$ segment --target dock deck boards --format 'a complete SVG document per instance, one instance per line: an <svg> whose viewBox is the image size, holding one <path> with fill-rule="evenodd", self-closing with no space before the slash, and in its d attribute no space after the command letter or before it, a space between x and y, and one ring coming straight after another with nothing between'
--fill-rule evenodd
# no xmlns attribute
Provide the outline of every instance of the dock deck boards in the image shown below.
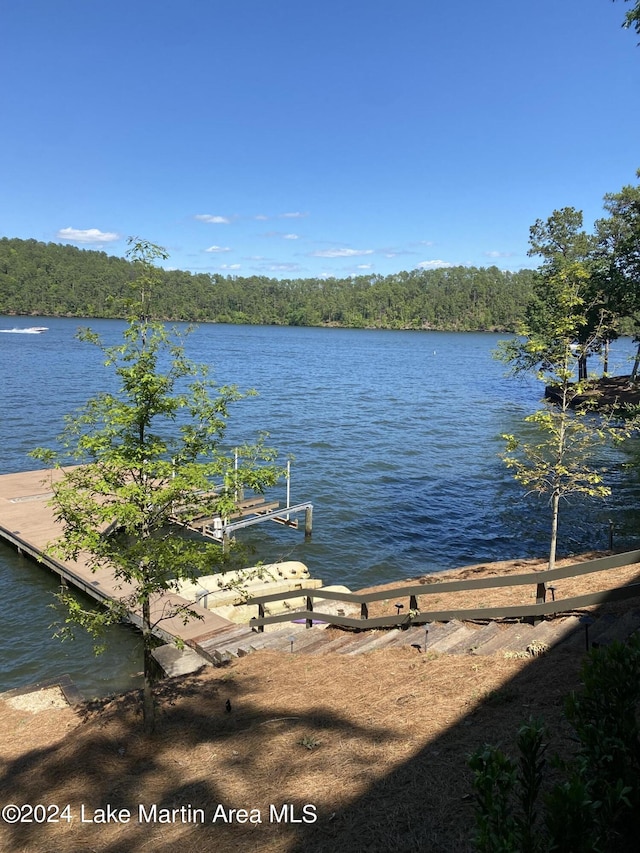
<svg viewBox="0 0 640 853"><path fill-rule="evenodd" d="M61 470L39 470L0 475L0 537L40 562L98 600L126 598L134 589L116 579L112 570L103 568L94 571L90 568L86 557L76 561L54 558L47 554L48 546L60 536L61 528L48 501L52 497L51 484L62 476ZM166 605L188 605L198 616L184 625L182 618L177 616L164 620L159 627L158 633L166 639L180 638L197 649L198 639L233 623L174 594L165 594L152 602L152 614L159 614ZM140 616L132 610L129 615L134 624L140 624Z"/></svg>

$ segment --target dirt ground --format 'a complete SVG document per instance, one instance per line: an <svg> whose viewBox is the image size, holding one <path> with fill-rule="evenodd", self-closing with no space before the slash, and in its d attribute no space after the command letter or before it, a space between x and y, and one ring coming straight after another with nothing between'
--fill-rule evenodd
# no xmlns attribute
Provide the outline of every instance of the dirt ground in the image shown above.
<svg viewBox="0 0 640 853"><path fill-rule="evenodd" d="M549 752L566 749L568 731L562 712L566 692L577 686L584 652L559 647L540 657L525 660L504 656L447 656L406 647L352 656L257 652L227 666L163 682L158 688L158 731L151 739L142 736L137 693L130 693L71 708L17 706L1 701L0 756L0 850L16 853L123 853L143 851L158 853L261 851L265 853L429 851L448 853L469 851L474 827L469 754L488 741L511 749L518 725L531 716L544 718L551 732ZM463 569L446 576L532 571L532 560ZM640 573L638 566L607 573L607 584L625 583ZM594 581L590 578L563 583L563 595L588 591ZM487 607L494 602L486 589L478 591Z"/></svg>

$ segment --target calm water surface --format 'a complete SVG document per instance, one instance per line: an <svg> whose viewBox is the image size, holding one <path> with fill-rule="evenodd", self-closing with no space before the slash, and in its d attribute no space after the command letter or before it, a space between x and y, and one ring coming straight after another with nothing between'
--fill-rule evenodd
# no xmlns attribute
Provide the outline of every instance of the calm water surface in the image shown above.
<svg viewBox="0 0 640 853"><path fill-rule="evenodd" d="M481 561L544 555L548 525L545 503L523 495L499 459L501 433L518 431L520 419L536 408L543 389L536 381L511 379L491 356L501 336L481 333L433 333L211 325L198 327L187 340L187 354L211 367L215 381L258 390L259 396L238 402L232 410L227 438L231 447L265 429L283 458L293 455L291 502L312 501L314 505L314 537L307 543L301 533L263 524L238 535L255 550L255 560L300 559L325 583L342 582L353 588ZM53 444L64 416L112 381L97 349L74 339L78 320L0 317L0 329L41 324L50 327L43 335L0 335L0 377L3 405L0 420L0 471L7 473L40 467L26 455L33 447ZM112 630L107 654L94 659L90 641L79 634L73 645L53 640L50 625L57 617L50 605L58 584L53 576L5 546L0 546L0 593L3 603L0 690L69 673L86 695L101 694L135 685L140 662L137 634L122 626ZM623 454L609 458L614 493L608 501L586 506L578 502L563 507L560 550L565 553L608 545L609 518L615 522L616 544L636 545L638 488L622 479ZM116 321L87 321L108 343L119 343L123 324ZM629 343L622 341L615 348L610 372L628 372ZM284 484L275 497L285 500Z"/></svg>

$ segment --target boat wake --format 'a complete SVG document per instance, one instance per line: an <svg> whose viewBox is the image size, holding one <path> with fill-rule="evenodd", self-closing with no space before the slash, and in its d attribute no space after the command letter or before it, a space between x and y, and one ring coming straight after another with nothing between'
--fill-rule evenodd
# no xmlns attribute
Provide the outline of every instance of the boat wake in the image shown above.
<svg viewBox="0 0 640 853"><path fill-rule="evenodd" d="M0 329L0 333L19 334L39 334L48 330L48 327L28 327L25 328Z"/></svg>

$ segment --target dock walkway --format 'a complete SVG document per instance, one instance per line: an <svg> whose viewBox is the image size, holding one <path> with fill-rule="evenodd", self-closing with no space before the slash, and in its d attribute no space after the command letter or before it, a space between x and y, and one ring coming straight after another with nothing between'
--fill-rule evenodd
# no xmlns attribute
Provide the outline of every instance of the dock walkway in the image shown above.
<svg viewBox="0 0 640 853"><path fill-rule="evenodd" d="M60 536L61 531L49 502L52 495L52 483L63 475L61 471L48 469L10 474L0 475L0 537L20 552L28 555L48 568L69 584L83 591L97 601L103 603L108 600L121 600L131 594L132 587L115 578L113 571L105 568L92 571L85 559L63 561L48 554L47 547ZM197 650L199 642L221 629L229 627L233 624L216 614L177 595L168 593L152 601L152 618L156 618L167 608L186 605L201 618L193 618L185 625L180 617L176 616L163 620L156 630L156 634L167 642L179 637ZM134 625L141 626L140 613L129 611L128 618Z"/></svg>

